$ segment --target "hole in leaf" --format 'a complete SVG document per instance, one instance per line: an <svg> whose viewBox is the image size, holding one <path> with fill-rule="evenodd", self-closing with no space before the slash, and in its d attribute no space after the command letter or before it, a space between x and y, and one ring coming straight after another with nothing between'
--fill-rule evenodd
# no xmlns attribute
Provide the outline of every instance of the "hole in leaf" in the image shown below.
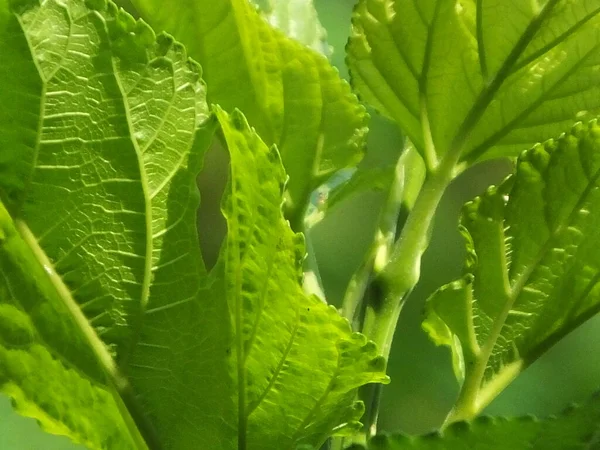
<svg viewBox="0 0 600 450"><path fill-rule="evenodd" d="M227 228L225 219L221 212L221 199L226 188L229 171L229 155L227 150L218 139L214 139L204 158L203 169L198 178L198 187L200 191L201 201L197 217L199 240L202 254L207 270L211 269L217 261L220 249L227 232Z"/></svg>

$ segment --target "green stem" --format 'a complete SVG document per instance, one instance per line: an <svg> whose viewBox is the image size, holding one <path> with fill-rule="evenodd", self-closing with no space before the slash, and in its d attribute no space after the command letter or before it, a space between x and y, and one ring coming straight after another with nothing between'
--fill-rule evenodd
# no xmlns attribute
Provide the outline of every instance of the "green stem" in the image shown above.
<svg viewBox="0 0 600 450"><path fill-rule="evenodd" d="M305 233L306 250L307 254L304 264L304 273L303 288L306 293L315 295L325 302L325 295L322 281L312 241L309 234Z"/></svg>
<svg viewBox="0 0 600 450"><path fill-rule="evenodd" d="M305 201L301 204L294 207L289 203L284 207L286 220L288 220L293 231L297 233L301 233L305 235L306 255L303 268L304 274L303 287L305 292L309 294L314 294L325 302L325 295L322 281L312 241L308 232L306 217L306 213L310 200L310 194L305 194Z"/></svg>
<svg viewBox="0 0 600 450"><path fill-rule="evenodd" d="M401 310L408 296L418 282L420 275L421 258L428 245L430 232L437 207L447 187L454 177L455 158L443 159L435 172L429 174L417 198L399 238L394 247L388 262L383 269L373 281L377 285L380 295L367 305L366 315L363 330L378 346L383 356L388 357L395 328Z"/></svg>
<svg viewBox="0 0 600 450"><path fill-rule="evenodd" d="M454 422L473 419L480 414L485 407L511 383L522 371L525 365L521 359L505 366L500 373L494 376L492 381L482 387L483 374L485 367L481 370L476 366L477 375L471 376L467 376L464 382L455 405L446 418L442 428Z"/></svg>
<svg viewBox="0 0 600 450"><path fill-rule="evenodd" d="M436 210L445 191L455 175L456 164L461 153L458 147L455 152L451 152L443 159L435 170L430 170L399 237L385 266L371 281L371 295L367 302L362 332L376 343L382 355L388 359L397 323L403 306L419 280L420 274L421 259L429 243L430 234ZM371 389L367 386L359 391L359 396L367 406L367 413L364 419L364 430L367 439L375 433L381 389Z"/></svg>

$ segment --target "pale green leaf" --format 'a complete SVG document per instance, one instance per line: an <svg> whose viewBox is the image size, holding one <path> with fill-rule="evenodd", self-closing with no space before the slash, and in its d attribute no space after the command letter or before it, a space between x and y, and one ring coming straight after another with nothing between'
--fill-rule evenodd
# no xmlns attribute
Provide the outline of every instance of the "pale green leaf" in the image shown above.
<svg viewBox="0 0 600 450"><path fill-rule="evenodd" d="M197 301L157 309L147 317L141 340L144 344L133 353L132 368L137 387L143 386L148 410L161 414L156 423L170 448L189 448L190 442L202 441L210 449L236 449L238 445L248 449L293 449L302 444L320 445L336 428L355 427L363 406L354 402L355 388L369 382L384 382L383 363L372 344L359 334L351 334L349 325L337 312L316 297L305 295L301 286L304 246L301 235L292 233L280 210L285 177L278 153L274 147L269 149L249 127L241 113L235 112L231 118L219 109L217 113L231 158L231 177L223 208L228 224L228 233L220 259L206 286L199 294ZM167 320L178 324L176 330L159 328ZM178 391L152 388L157 386L178 385Z"/></svg>
<svg viewBox="0 0 600 450"><path fill-rule="evenodd" d="M184 43L190 55L202 65L204 78L210 87L208 91L209 101L220 105L226 110L241 109L267 145L277 144L290 179L287 187L286 214L296 229L301 221L311 192L339 169L354 166L362 157L367 115L345 81L341 80L337 72L322 55L287 37L267 23L248 0L218 0L165 2L161 0L133 0L145 19L156 28L167 30Z"/></svg>
<svg viewBox="0 0 600 450"><path fill-rule="evenodd" d="M313 0L253 0L270 24L281 31L288 36L298 41L312 49L325 55L329 56L331 52L326 40L327 34L325 29L320 22L318 16Z"/></svg>
<svg viewBox="0 0 600 450"><path fill-rule="evenodd" d="M396 121L425 157L430 168L434 168L441 157L468 163L487 158L515 155L585 117L593 118L600 113L600 17L600 0L553 0L539 1L505 0L478 1L472 0L360 0L353 16L353 31L348 48L348 60L354 85L362 97L386 115Z"/></svg>
<svg viewBox="0 0 600 450"><path fill-rule="evenodd" d="M515 175L465 206L461 221L461 230L467 242L468 254L464 277L443 287L428 300L425 327L434 341L451 347L458 378L464 380L457 407L479 411L514 377L559 339L600 310L600 254L597 250L600 243L600 127L594 121L587 126L578 125L568 134L533 148L520 157Z"/></svg>
<svg viewBox="0 0 600 450"><path fill-rule="evenodd" d="M583 405L569 408L557 416L539 420L532 417L504 418L480 417L469 423L459 422L451 425L441 432L419 437L411 437L399 434L377 436L370 441L369 450L572 450L597 448L600 441L600 396L596 395Z"/></svg>

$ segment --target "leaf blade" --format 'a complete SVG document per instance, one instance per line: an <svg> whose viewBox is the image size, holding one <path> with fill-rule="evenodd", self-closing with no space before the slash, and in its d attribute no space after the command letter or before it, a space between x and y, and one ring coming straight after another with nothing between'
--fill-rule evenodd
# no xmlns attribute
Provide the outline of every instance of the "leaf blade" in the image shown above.
<svg viewBox="0 0 600 450"><path fill-rule="evenodd" d="M82 416L60 428L60 415L53 424L42 413L53 405L19 404L22 411L35 411L48 428L72 433L71 437L94 448L134 446L125 426L124 436L118 436L124 421L142 444L123 401L138 414L138 426L144 427L144 413L135 410L135 400L111 357L118 354L121 367L127 370L126 358L134 345L150 292L156 304L161 296L173 300L172 285L167 286L162 275L177 270L187 288L196 289L205 270L199 252L194 252L171 229L195 231L195 211L198 201L195 183L197 164L204 149L197 146L190 152L199 124L207 119L207 107L197 65L188 61L183 48L167 36L156 37L150 28L108 2L50 1L31 1L2 2L0 18L2 43L26 69L14 77L11 64L1 64L9 83L0 93L8 112L27 107L26 120L16 122L19 135L11 133L11 120L3 121L0 131L3 163L0 168L0 198L9 200L10 214L3 210L4 224L19 245L15 250L3 245L5 282L14 294L11 300L29 315L46 347L46 353L58 361L52 368L57 379L81 387L81 399L75 391L63 401ZM13 389L13 395L29 395L32 402L51 398L61 405L60 399L45 391L34 397L28 387L20 393ZM89 401L84 405L74 404L95 395L109 406L99 414ZM90 424L107 422L107 417L115 423L115 430L104 436ZM68 374L75 369L79 372L79 381ZM97 335L112 349L112 356ZM186 289L178 289L177 295L186 295ZM114 394L116 384L123 399ZM62 372L57 367L61 364L67 368ZM188 163L196 168L188 171Z"/></svg>

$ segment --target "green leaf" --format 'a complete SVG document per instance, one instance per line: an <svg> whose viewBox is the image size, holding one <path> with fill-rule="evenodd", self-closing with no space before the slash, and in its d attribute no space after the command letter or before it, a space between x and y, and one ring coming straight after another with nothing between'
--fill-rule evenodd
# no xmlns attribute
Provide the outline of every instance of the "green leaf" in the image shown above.
<svg viewBox="0 0 600 450"><path fill-rule="evenodd" d="M258 5L259 9L270 24L281 31L286 35L298 41L312 49L327 56L332 52L326 41L327 34L325 29L319 21L317 11L312 0L256 0L252 2Z"/></svg>
<svg viewBox="0 0 600 450"><path fill-rule="evenodd" d="M577 120L600 114L600 73L597 68L600 61L599 0L552 0L529 2L518 0L465 1L449 0L360 0L353 16L353 32L348 47L348 58L353 84L363 98L400 125L426 159L429 168L434 170L440 158L470 164L481 159L515 155L554 134L556 129L566 129Z"/></svg>
<svg viewBox="0 0 600 450"><path fill-rule="evenodd" d="M208 92L209 102L219 104L226 110L241 109L267 145L277 144L290 179L287 186L286 215L296 230L301 222L311 192L339 169L354 166L362 157L367 117L365 110L324 56L285 36L282 32L271 27L247 0L220 0L166 3L161 0L133 0L145 19L156 28L169 31L185 44L190 56L202 63L204 80L210 88Z"/></svg>
<svg viewBox="0 0 600 450"><path fill-rule="evenodd" d="M223 208L228 224L228 234L219 261L197 301L160 307L147 317L141 339L144 345L136 350L132 363L133 377L145 396L148 410L162 413L157 420L157 428L171 448L186 448L200 440L210 449L293 449L302 444L319 446L334 430L355 426L362 413L362 405L354 402L355 388L369 382L386 382L383 359L378 356L374 345L358 334L351 334L349 325L336 311L314 296L306 296L301 287L302 263L304 247L301 235L293 233L284 219L280 207L286 177L275 147L268 148L248 126L242 114L236 111L230 118L219 108L217 114L231 156L231 177ZM157 380L160 385L178 385L178 391L157 389ZM176 330L160 328L166 321L177 324ZM169 363L156 366L156 361Z"/></svg>
<svg viewBox="0 0 600 450"><path fill-rule="evenodd" d="M454 413L455 418L468 417L479 411L520 372L557 341L600 310L600 255L597 251L600 240L598 225L600 214L600 128L593 122L586 126L579 124L568 134L533 148L520 157L515 175L465 206L461 221L461 230L466 240L468 253L464 276L459 280L444 286L428 300L425 328L436 343L451 346L457 377L465 380Z"/></svg>
<svg viewBox="0 0 600 450"><path fill-rule="evenodd" d="M73 295L104 341L116 347L127 348L132 336L128 323L139 319L147 304L152 281L159 277L157 263L188 248L176 241L165 243L165 232L181 221L192 230L197 202L194 192L190 201L168 202L170 194L194 185L191 176L181 181L196 127L208 114L197 66L188 62L182 47L166 35L155 39L152 30L109 3L98 2L98 8L89 9L80 1L61 2L50 0L40 3L33 1L14 2L21 30L17 36L30 47L12 49L33 58L29 72L19 74L16 89L2 89L4 102L26 110L25 120L18 123L19 134L11 136L12 121L1 123L8 130L3 155L8 160L0 173L0 188L8 200L11 214L25 225L68 286L73 287ZM188 270L204 271L200 257L196 257ZM36 102L23 103L13 92L32 99Z"/></svg>
<svg viewBox="0 0 600 450"><path fill-rule="evenodd" d="M557 416L550 417L539 421L531 416L512 419L485 417L479 417L470 423L460 422L451 425L441 432L419 437L411 437L401 434L377 436L370 441L369 450L398 450L402 449L427 450L482 450L486 449L505 450L537 449L542 450L571 450L597 447L600 434L600 396L596 395L583 405L569 408Z"/></svg>
<svg viewBox="0 0 600 450"><path fill-rule="evenodd" d="M356 426L363 406L355 401L356 387L369 382L385 382L384 361L364 336L352 333L347 322L317 298L304 295L301 285L302 238L291 231L281 212L285 174L277 149L266 147L238 111L230 118L220 109L216 112L231 154L231 180L222 208L230 226L218 265L207 275L199 250L196 221L199 199L196 183L204 152L212 140L217 121L209 117L198 65L188 60L183 47L167 36L156 37L150 28L108 2L75 0L13 1L10 12L5 0L0 0L0 48L15 58L2 59L0 70L8 83L1 85L0 159L0 213L0 389L15 398L19 411L38 419L47 430L66 435L95 449L144 448L138 430L150 446L185 450L202 445L215 450L295 448L298 444L319 445L332 433ZM53 377L44 384L41 374Z"/></svg>
<svg viewBox="0 0 600 450"><path fill-rule="evenodd" d="M108 2L51 1L11 1L12 14L6 2L1 3L0 40L4 57L0 69L4 81L0 93L3 105L0 121L0 197L9 210L3 213L3 234L10 237L2 246L2 269L3 305L11 305L2 329L33 329L30 346L37 357L22 353L7 353L5 392L17 399L19 410L40 420L46 429L66 435L93 448L123 448L130 445L130 438L116 436L123 421L116 409L107 375L122 389L128 389L110 355L117 356L124 370L151 293L153 305L197 291L197 283L188 284L190 276L196 281L205 272L198 252L189 251L195 241L181 240L182 229L195 237L198 199L195 182L202 150L198 145L190 151L198 125L208 116L198 65L189 62L181 46L165 35L155 39L154 32ZM8 370L17 361L35 372L51 374L60 390L40 389L40 381L33 383L21 373ZM113 422L116 432L102 425ZM71 397L64 392L72 386ZM6 350L13 350L9 340Z"/></svg>
<svg viewBox="0 0 600 450"><path fill-rule="evenodd" d="M74 441L92 449L131 449L135 448L111 391L103 381L104 377L95 356L90 350L69 310L69 305L62 302L57 293L51 277L45 272L51 269L41 265L29 246L21 237L4 206L0 202L0 391L11 397L15 408L22 415L35 418L43 429L51 433L68 436Z"/></svg>

